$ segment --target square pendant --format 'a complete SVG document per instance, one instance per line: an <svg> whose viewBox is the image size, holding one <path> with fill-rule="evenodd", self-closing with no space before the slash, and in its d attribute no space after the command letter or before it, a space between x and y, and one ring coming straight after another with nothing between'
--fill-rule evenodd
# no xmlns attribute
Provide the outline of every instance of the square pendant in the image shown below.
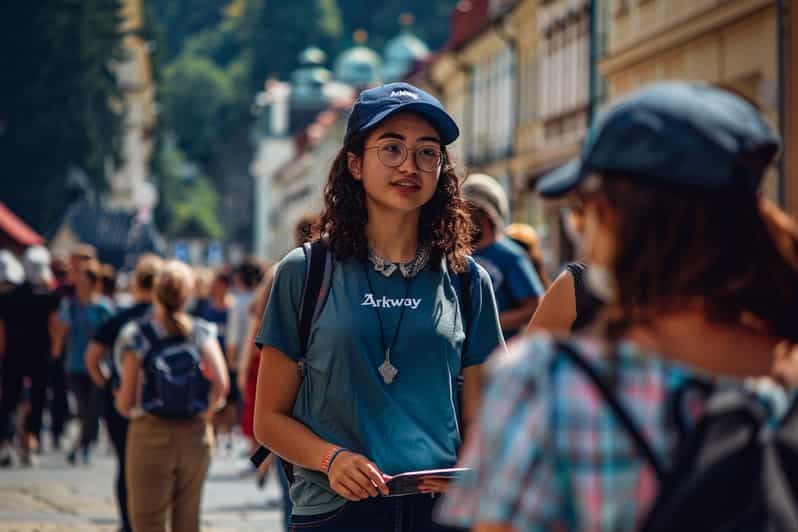
<svg viewBox="0 0 798 532"><path fill-rule="evenodd" d="M378 370L383 379L386 384L390 384L394 379L398 373L398 370L386 359L378 369Z"/></svg>

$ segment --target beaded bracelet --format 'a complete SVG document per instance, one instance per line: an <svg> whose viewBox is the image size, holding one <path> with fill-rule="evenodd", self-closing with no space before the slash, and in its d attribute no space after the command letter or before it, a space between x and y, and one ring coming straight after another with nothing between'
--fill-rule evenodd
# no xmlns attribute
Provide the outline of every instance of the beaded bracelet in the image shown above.
<svg viewBox="0 0 798 532"><path fill-rule="evenodd" d="M339 446L337 446L330 449L323 459L321 463L321 470L325 472L325 474L328 473L334 459L342 452L348 450L344 448Z"/></svg>

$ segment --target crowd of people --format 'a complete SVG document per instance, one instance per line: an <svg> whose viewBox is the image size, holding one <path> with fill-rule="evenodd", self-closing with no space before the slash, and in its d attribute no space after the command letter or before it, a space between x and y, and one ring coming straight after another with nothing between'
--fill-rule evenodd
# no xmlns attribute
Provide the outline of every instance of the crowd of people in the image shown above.
<svg viewBox="0 0 798 532"><path fill-rule="evenodd" d="M264 444L284 489L286 530L353 531L708 530L790 530L797 526L798 420L793 391L798 381L798 231L795 222L760 194L761 183L779 150L779 140L752 103L723 89L688 83L655 84L610 107L593 125L578 158L540 180L538 193L562 207L565 228L580 261L547 270L538 233L527 224L509 224L509 199L495 178L477 173L462 180L447 148L459 135L458 125L435 98L410 84L396 83L363 91L353 105L342 144L330 170L321 214L299 221L295 249L274 266L248 260L232 269L209 270L142 255L122 296L89 245L77 246L64 261L39 246L26 250L19 265L12 253L0 251L0 351L3 355L0 464L9 466L16 448L20 463L34 465L46 406L54 446L60 446L70 390L81 432L64 454L69 463L89 462L101 415L120 463L116 487L123 530L199 530L200 495L215 443L240 429L255 451ZM396 475L428 470L403 496L396 496ZM729 438L732 428L750 437Z"/></svg>

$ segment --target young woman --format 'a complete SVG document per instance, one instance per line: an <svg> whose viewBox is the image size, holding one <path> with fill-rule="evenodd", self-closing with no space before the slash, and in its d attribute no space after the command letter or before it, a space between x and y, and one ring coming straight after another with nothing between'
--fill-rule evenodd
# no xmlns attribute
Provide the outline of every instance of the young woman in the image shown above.
<svg viewBox="0 0 798 532"><path fill-rule="evenodd" d="M770 375L780 343L798 341L798 233L793 225L756 191L778 148L778 141L754 107L730 93L700 85L671 83L654 85L613 106L588 135L580 161L570 169L544 178L538 189L549 198L575 192L585 201L584 242L592 280L609 298L602 337L572 339L572 346L602 375L662 462L672 462L679 433L675 419L702 411L700 400L680 415L672 408L679 389L690 379L714 381L724 377L743 384L745 378ZM625 531L638 529L659 490L657 479L626 430L582 370L561 353L563 348L549 336L539 335L518 344L506 363L495 365L478 426L469 441L463 462L479 471L465 483L450 490L441 512L444 521L473 527L479 532L555 530ZM769 402L772 419L779 419L789 403L781 390L771 385L753 396Z"/></svg>
<svg viewBox="0 0 798 532"><path fill-rule="evenodd" d="M321 219L321 233L334 260L329 292L310 332L303 378L297 372L301 357L297 321L306 268L303 250L295 250L280 263L257 341L263 346L256 400L255 436L275 453L295 465L291 495L294 505L291 527L297 530L446 530L432 523L430 515L438 485L424 485L427 494L386 499L388 474L454 466L461 437L458 409L468 424L480 400L480 366L495 347L503 344L488 274L467 257L470 225L446 146L458 136L457 126L435 98L409 84L395 83L361 92L351 112L343 145L332 167L325 190L325 207ZM470 322L464 325L458 302L458 273L468 269L471 295ZM464 376L463 404L459 406L455 383L459 374Z"/></svg>
<svg viewBox="0 0 798 532"><path fill-rule="evenodd" d="M112 311L102 300L99 288L100 265L94 259L81 262L76 273L74 295L62 299L54 329L52 350L55 359L65 354L65 368L69 387L76 397L81 430L79 439L75 442L67 457L69 463L75 466L79 451L84 463L88 463L90 459L90 447L96 439L99 427L99 406L102 400L98 389L91 379L85 363L85 352L93 335L111 315Z"/></svg>
<svg viewBox="0 0 798 532"><path fill-rule="evenodd" d="M144 532L164 531L169 521L173 531L198 532L202 486L210 462L213 436L209 421L213 412L223 405L228 386L227 371L214 326L203 320L189 316L184 310L193 291L193 274L188 266L178 261L167 261L156 279L154 290L154 313L152 319L142 322L134 321L125 326L120 334L117 366L121 368L121 384L116 399L116 407L122 415L131 418L126 445L126 471L129 519L133 530ZM152 357L165 355L151 366L165 363L166 345L177 346L184 342L192 345L200 355L199 368L209 383L209 387L198 386L190 388L207 396L193 396L193 402L207 402L207 410L190 415L164 417L155 401L144 403L147 382L142 382L142 370L149 368ZM159 390L158 400L166 402L180 392Z"/></svg>

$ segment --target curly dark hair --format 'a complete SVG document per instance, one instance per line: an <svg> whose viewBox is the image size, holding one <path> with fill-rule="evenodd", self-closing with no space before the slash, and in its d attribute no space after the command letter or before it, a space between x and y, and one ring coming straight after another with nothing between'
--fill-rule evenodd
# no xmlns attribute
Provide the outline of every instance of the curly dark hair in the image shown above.
<svg viewBox="0 0 798 532"><path fill-rule="evenodd" d="M351 152L361 158L364 152L365 136L356 134L341 149L333 162L324 191L324 208L317 226L320 235L327 240L336 258L342 260L352 257L367 261L368 247L365 231L368 215L365 203L365 192L361 181L355 179L348 169L347 154ZM443 146L443 163L434 196L421 208L419 228L419 242L430 247L430 263L437 269L445 257L449 270L462 273L467 267L467 256L471 251L471 236L473 229L465 201L461 194L461 182L446 150Z"/></svg>

